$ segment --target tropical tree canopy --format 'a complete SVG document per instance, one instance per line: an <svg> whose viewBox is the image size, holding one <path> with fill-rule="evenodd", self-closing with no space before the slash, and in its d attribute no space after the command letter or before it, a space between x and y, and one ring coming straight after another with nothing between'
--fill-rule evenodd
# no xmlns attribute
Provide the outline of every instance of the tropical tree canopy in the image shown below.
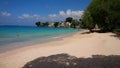
<svg viewBox="0 0 120 68"><path fill-rule="evenodd" d="M58 28L59 22L55 22L54 25L55 29L57 26Z"/></svg>
<svg viewBox="0 0 120 68"><path fill-rule="evenodd" d="M40 27L41 26L41 22L39 21L35 23L37 27Z"/></svg>
<svg viewBox="0 0 120 68"><path fill-rule="evenodd" d="M67 19L66 17L66 22L70 22L71 23L73 19L72 17L68 17Z"/></svg>
<svg viewBox="0 0 120 68"><path fill-rule="evenodd" d="M89 5L84 13L83 18L82 16L83 25L86 26L86 27L91 29L94 28L95 24L97 24L100 29L105 31L108 30L106 31L111 30L112 30L116 28L120 27L120 12L119 14L120 10L120 0L92 0L92 1Z"/></svg>

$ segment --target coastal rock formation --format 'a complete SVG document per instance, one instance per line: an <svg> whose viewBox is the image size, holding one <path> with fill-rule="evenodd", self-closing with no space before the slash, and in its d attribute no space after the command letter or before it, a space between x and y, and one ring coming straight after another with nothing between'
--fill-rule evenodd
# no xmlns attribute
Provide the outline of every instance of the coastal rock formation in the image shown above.
<svg viewBox="0 0 120 68"><path fill-rule="evenodd" d="M119 68L120 66L120 56L116 55L116 56L111 55L111 56L98 55L94 55L90 58L78 58L74 56L71 56L67 54L56 54L58 55L53 55L46 57L41 57L34 60L30 62L29 61L26 65L25 64L23 68Z"/></svg>

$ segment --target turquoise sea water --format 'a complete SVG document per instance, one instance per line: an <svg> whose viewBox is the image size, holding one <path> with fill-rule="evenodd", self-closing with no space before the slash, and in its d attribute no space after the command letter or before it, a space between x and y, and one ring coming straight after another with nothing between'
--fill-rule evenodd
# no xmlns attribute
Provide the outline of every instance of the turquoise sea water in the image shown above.
<svg viewBox="0 0 120 68"><path fill-rule="evenodd" d="M0 26L0 46L4 46L9 45L15 43L23 43L24 42L37 40L41 41L42 39L49 38L50 39L54 37L63 36L63 35L77 32L78 30L70 28L44 28L40 27L39 29L39 27L25 26ZM28 42L31 43L33 42Z"/></svg>

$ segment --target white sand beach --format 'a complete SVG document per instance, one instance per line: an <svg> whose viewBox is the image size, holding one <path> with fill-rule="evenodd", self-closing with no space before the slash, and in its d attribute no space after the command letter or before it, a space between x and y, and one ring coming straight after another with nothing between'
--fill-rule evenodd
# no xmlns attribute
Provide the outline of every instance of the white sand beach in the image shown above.
<svg viewBox="0 0 120 68"><path fill-rule="evenodd" d="M79 32L69 37L65 38L63 38L63 40L48 42L50 43L38 44L34 45L25 47L10 51L9 52L0 54L0 68L22 68L26 63L35 59L39 57L52 55L54 54L58 54L65 53L78 57L91 57L89 56L98 54L103 55L120 55L120 39L119 39L116 37L113 36L116 34L110 33L94 33L86 34L82 34Z"/></svg>

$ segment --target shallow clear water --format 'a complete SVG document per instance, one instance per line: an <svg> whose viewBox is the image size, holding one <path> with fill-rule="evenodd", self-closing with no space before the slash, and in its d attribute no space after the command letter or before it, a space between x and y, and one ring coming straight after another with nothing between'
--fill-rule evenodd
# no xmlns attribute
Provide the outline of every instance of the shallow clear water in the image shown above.
<svg viewBox="0 0 120 68"><path fill-rule="evenodd" d="M27 26L0 26L0 46L2 46L7 45L12 43L21 42L22 43L23 42L30 41L38 39L50 38L58 36L60 36L71 33L77 32L77 30L76 29L68 28L42 28Z"/></svg>

